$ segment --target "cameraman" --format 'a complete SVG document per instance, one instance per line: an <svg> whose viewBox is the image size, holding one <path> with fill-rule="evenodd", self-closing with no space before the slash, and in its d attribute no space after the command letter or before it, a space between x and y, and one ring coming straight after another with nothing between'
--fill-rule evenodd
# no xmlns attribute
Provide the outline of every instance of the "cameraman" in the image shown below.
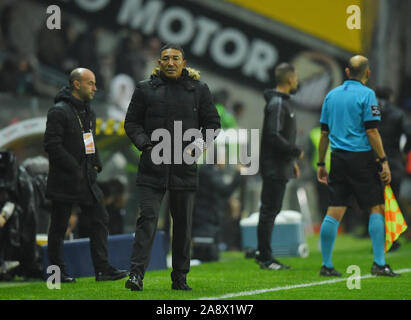
<svg viewBox="0 0 411 320"><path fill-rule="evenodd" d="M5 255L19 261L20 265L18 274L26 278L42 278L42 269L41 265L37 263L36 246L36 204L33 185L30 176L22 166L18 166L13 152L9 151L0 151L0 207L2 210L0 221L0 259L4 259Z"/></svg>

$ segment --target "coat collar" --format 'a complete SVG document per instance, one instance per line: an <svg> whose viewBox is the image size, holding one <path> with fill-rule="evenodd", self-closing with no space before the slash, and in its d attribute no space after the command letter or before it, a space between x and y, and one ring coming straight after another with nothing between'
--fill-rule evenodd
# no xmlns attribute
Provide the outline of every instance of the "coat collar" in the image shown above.
<svg viewBox="0 0 411 320"><path fill-rule="evenodd" d="M283 98L284 99L290 99L290 95L288 94L282 93L274 89L266 89L264 92L264 97L268 103L274 96L279 96Z"/></svg>
<svg viewBox="0 0 411 320"><path fill-rule="evenodd" d="M195 89L194 81L200 79L200 73L198 70L191 68L184 68L181 77L175 80L168 79L163 76L160 71L159 67L154 68L150 78L150 83L153 88L157 88L168 83L172 82L176 83L180 83L184 86L186 90L191 91Z"/></svg>

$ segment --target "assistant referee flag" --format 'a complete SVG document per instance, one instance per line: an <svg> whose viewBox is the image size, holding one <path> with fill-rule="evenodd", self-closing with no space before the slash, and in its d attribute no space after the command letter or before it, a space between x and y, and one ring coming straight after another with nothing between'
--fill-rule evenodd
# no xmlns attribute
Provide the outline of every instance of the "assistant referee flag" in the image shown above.
<svg viewBox="0 0 411 320"><path fill-rule="evenodd" d="M385 208L385 253L391 248L393 242L397 240L400 235L407 229L407 225L396 200L394 194L390 185L386 185L384 190Z"/></svg>

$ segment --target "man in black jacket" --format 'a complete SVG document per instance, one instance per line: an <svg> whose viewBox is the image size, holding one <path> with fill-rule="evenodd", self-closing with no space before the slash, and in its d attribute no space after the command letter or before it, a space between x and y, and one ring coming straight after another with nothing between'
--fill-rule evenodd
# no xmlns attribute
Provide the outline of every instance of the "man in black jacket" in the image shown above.
<svg viewBox="0 0 411 320"><path fill-rule="evenodd" d="M262 268L272 270L287 269L290 267L284 265L272 257L271 242L271 237L276 215L280 212L285 191L288 180L293 177L299 177L300 173L299 168L295 160L303 155L301 150L295 146L296 138L296 123L295 114L289 101L289 94L295 93L298 85L298 81L297 74L293 66L287 63L282 63L276 67L275 72L276 89L272 89L264 91L264 96L267 102L264 114L263 132L261 144L260 166L263 182L260 213L259 221L257 230L258 240L258 251L256 259Z"/></svg>
<svg viewBox="0 0 411 320"><path fill-rule="evenodd" d="M0 261L3 257L5 251L21 263L17 273L26 278L42 278L42 266L37 262L36 243L37 211L39 207L36 201L35 187L32 178L23 166L18 164L15 156L12 151L0 151L0 215L8 222L4 225L0 221Z"/></svg>
<svg viewBox="0 0 411 320"><path fill-rule="evenodd" d="M391 171L391 186L395 197L398 200L400 196L400 188L405 172L404 164L407 155L411 149L411 124L406 114L398 107L393 104L393 93L391 88L387 87L378 87L375 92L381 109L381 121L378 127ZM406 136L406 143L401 153L400 143L400 139L403 134ZM395 251L400 247L400 243L396 240L392 245L389 251Z"/></svg>
<svg viewBox="0 0 411 320"><path fill-rule="evenodd" d="M108 215L103 203L102 193L96 182L98 172L102 171L102 166L94 140L96 124L96 117L89 104L97 90L95 76L90 70L83 68L77 68L71 72L69 82L71 87L65 87L56 95L55 104L48 112L46 129L44 137L44 146L49 158L49 173L47 183L46 197L52 201L52 209L50 226L48 236L48 254L50 264L59 266L61 270L61 282L74 282L75 279L66 274L63 258L63 242L73 204L79 204L83 214L87 214L91 220L90 237L91 256L95 271L97 281L121 279L127 275L127 271L116 269L109 264L107 255Z"/></svg>
<svg viewBox="0 0 411 320"><path fill-rule="evenodd" d="M126 283L126 288L141 291L143 287L143 280L145 271L148 265L158 220L160 205L166 190L170 192L170 208L173 224L172 264L173 270L171 274L172 282L172 289L181 290L191 290L186 281L186 275L189 271L190 263L190 250L192 215L196 190L198 185L197 165L178 161L176 157L180 151L185 149L190 143L177 136L178 132L174 132L175 125L179 122L183 133L190 129L200 129L205 141L206 129L211 129L215 130L220 128L220 120L207 85L199 80L199 72L186 67L186 62L182 48L175 45L166 45L160 51L159 68L155 69L150 79L145 80L138 83L129 106L124 125L126 133L136 147L142 151L137 178L140 198L140 216L137 220L133 250L131 258L131 269L130 278ZM172 160L169 164L165 163L155 164L153 161L157 142L150 137L156 129L164 129L171 134L170 143L165 146L170 147ZM182 148L178 148L174 143L181 144Z"/></svg>
<svg viewBox="0 0 411 320"><path fill-rule="evenodd" d="M381 121L378 127L391 171L391 175L392 179L391 184L394 194L397 199L399 198L400 188L401 182L405 172L404 163L405 158L411 148L411 124L406 115L403 111L392 103L392 90L387 87L380 87L375 90L381 110ZM402 152L400 148L400 139L403 133L407 137L407 142Z"/></svg>

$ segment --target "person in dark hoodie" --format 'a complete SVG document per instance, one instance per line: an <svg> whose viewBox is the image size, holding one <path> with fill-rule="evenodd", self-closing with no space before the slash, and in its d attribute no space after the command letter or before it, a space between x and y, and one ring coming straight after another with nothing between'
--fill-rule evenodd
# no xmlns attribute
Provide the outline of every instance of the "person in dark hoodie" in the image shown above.
<svg viewBox="0 0 411 320"><path fill-rule="evenodd" d="M263 131L261 144L260 167L263 181L259 221L257 229L258 249L256 256L256 260L262 269L277 270L290 268L272 257L271 240L275 217L280 212L288 180L294 177L298 178L300 174L300 169L295 160L302 157L303 153L296 145L296 121L295 114L289 101L291 94L296 92L298 85L298 79L297 74L293 66L287 63L280 63L275 70L275 74L276 88L267 90L263 93L267 103L264 113Z"/></svg>
<svg viewBox="0 0 411 320"><path fill-rule="evenodd" d="M42 266L39 262L36 244L36 229L38 221L38 212L39 206L36 200L35 181L23 165L18 165L16 157L12 151L8 150L0 150L0 217L4 218L3 223L0 218L0 261L4 258L3 254L12 257L12 260L18 260L20 267L5 277L10 281L16 275L22 275L25 279L38 278L42 279ZM1 272L0 272L0 278L2 278ZM0 263L0 271L2 268Z"/></svg>
<svg viewBox="0 0 411 320"><path fill-rule="evenodd" d="M50 264L59 266L61 271L61 282L75 282L75 279L69 276L66 271L63 259L63 241L73 205L77 203L81 208L82 214L87 214L91 220L90 237L90 245L91 255L97 281L114 280L125 277L128 273L124 270L119 270L111 266L108 262L107 245L108 227L108 215L103 203L103 195L96 181L98 172L102 171L102 166L94 140L96 125L96 117L89 104L97 90L94 72L84 68L77 68L71 72L69 80L69 87L62 88L55 98L55 106L48 110L46 128L44 136L44 146L49 158L49 173L47 181L46 197L52 201L52 208L50 226L48 234L48 255Z"/></svg>
<svg viewBox="0 0 411 320"><path fill-rule="evenodd" d="M393 91L388 87L378 87L375 91L381 111L381 122L378 127L381 135L383 144L391 170L391 175L392 179L391 184L392 189L396 198L399 198L401 182L405 171L404 164L406 156L411 149L411 124L406 115L401 109L393 104ZM403 134L405 135L407 141L402 151L400 147L400 139Z"/></svg>
<svg viewBox="0 0 411 320"><path fill-rule="evenodd" d="M195 195L198 184L197 164L176 159L176 154L188 148L191 142L183 140L174 129L179 122L183 133L190 129L198 131L201 127L202 138L206 141L206 129L215 130L220 129L220 120L209 89L205 83L199 80L199 72L186 67L186 62L183 49L176 45L170 44L161 48L158 63L159 67L155 69L150 79L144 80L138 83L133 95L126 115L124 127L127 135L136 147L142 151L137 178L137 182L140 198L140 216L137 220L131 263L130 277L125 284L126 288L136 291L143 291L143 277L148 264L158 221L160 205L166 191L169 190L170 200L170 208L173 224L172 264L173 270L171 274L172 284L172 290L191 290L186 281L186 276L189 271L190 261L191 226ZM159 142L152 138L152 134L157 128L170 133L170 143L162 141L162 146L171 147L170 154L173 160L168 163L155 161ZM180 144L180 151L176 148Z"/></svg>
<svg viewBox="0 0 411 320"><path fill-rule="evenodd" d="M378 87L375 91L381 111L381 121L378 127L391 171L391 177L392 179L390 184L397 201L400 197L400 187L405 174L405 168L404 164L407 156L411 149L411 124L406 114L398 107L393 102L393 92L391 88L387 87ZM406 138L406 143L402 151L400 147L400 137L404 134ZM397 250L400 246L400 241L395 241L389 251L391 252Z"/></svg>

